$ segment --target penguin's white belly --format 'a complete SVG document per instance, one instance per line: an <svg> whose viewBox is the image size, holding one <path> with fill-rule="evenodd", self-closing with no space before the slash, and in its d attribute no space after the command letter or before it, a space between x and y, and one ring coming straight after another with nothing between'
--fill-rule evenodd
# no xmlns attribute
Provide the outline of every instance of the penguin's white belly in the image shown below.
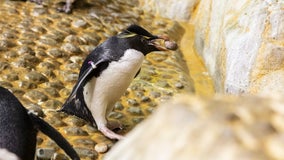
<svg viewBox="0 0 284 160"><path fill-rule="evenodd" d="M111 62L107 68L102 72L98 78L94 78L89 81L84 87L84 97L86 104L91 111L94 117L94 111L97 114L101 112L101 116L106 116L105 114L113 109L114 103L119 100L119 99L126 90L132 81L136 74L140 68L144 59L144 55L140 52L136 50L132 49L128 49L120 60Z"/></svg>

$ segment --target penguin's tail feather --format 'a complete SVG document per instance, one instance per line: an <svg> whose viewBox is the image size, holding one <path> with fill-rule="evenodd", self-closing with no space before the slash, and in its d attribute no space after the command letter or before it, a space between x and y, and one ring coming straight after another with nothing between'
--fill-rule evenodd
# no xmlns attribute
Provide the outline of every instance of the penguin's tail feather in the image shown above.
<svg viewBox="0 0 284 160"><path fill-rule="evenodd" d="M29 116L33 122L37 129L38 129L49 137L55 141L57 145L61 147L69 157L73 160L80 160L80 158L76 152L67 140L54 128L46 122L32 113L29 113Z"/></svg>

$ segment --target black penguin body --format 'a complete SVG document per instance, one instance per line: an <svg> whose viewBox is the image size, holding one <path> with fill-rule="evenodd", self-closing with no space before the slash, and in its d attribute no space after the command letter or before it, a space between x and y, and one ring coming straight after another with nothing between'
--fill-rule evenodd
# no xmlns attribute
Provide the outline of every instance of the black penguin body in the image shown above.
<svg viewBox="0 0 284 160"><path fill-rule="evenodd" d="M76 152L71 146L58 131L57 131L51 126L40 118L33 114L28 112L22 105L14 95L6 89L0 86L0 93L1 97L0 98L0 148L4 148L13 153L17 155L20 159L25 160L33 160L35 152L36 144L36 138L38 130L42 131L44 133L56 142L72 159L76 160L80 159Z"/></svg>
<svg viewBox="0 0 284 160"><path fill-rule="evenodd" d="M106 118L107 114L113 109L113 105L125 91L134 77L139 73L144 56L153 51L159 51L162 47L158 46L154 42L155 39L162 39L157 36L151 34L140 26L132 25L121 33L108 39L103 43L94 49L85 59L80 70L78 82L73 89L71 94L63 106L62 111L82 118L90 122L94 125L97 124L98 129L109 138L114 139L119 139L123 137L115 134L106 127L107 123Z"/></svg>

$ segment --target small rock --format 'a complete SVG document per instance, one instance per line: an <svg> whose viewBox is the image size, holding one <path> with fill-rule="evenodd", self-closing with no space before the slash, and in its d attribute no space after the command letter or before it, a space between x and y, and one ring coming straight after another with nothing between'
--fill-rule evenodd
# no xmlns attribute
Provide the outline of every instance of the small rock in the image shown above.
<svg viewBox="0 0 284 160"><path fill-rule="evenodd" d="M175 84L175 87L178 89L183 89L184 87L185 86L181 83L179 82Z"/></svg>
<svg viewBox="0 0 284 160"><path fill-rule="evenodd" d="M47 53L48 55L54 58L59 58L63 56L64 56L64 54L61 50L54 48L50 49Z"/></svg>
<svg viewBox="0 0 284 160"><path fill-rule="evenodd" d="M87 158L96 159L96 158L98 155L99 154L95 151L90 149L85 148L81 148L75 147L77 148L74 148L81 158Z"/></svg>
<svg viewBox="0 0 284 160"><path fill-rule="evenodd" d="M60 101L52 99L49 99L51 100L46 100L48 101L44 102L42 106L45 108L52 109L58 109L63 105Z"/></svg>
<svg viewBox="0 0 284 160"><path fill-rule="evenodd" d="M123 110L124 109L123 105L119 102L116 102L114 106L115 109L118 110Z"/></svg>
<svg viewBox="0 0 284 160"><path fill-rule="evenodd" d="M33 89L37 88L37 85L35 83L28 81L20 81L18 84L19 87L25 89Z"/></svg>
<svg viewBox="0 0 284 160"><path fill-rule="evenodd" d="M108 145L104 143L99 143L95 145L95 151L99 153L105 153L108 149Z"/></svg>
<svg viewBox="0 0 284 160"><path fill-rule="evenodd" d="M130 107L126 110L132 114L137 115L143 115L143 114L142 110L138 107Z"/></svg>
<svg viewBox="0 0 284 160"><path fill-rule="evenodd" d="M166 48L170 50L176 50L178 47L177 43L173 41L165 41L165 43L164 43Z"/></svg>
<svg viewBox="0 0 284 160"><path fill-rule="evenodd" d="M82 28L87 26L87 22L83 20L79 20L72 22L72 26L76 28L78 28L82 27Z"/></svg>
<svg viewBox="0 0 284 160"><path fill-rule="evenodd" d="M54 150L56 149L50 148L38 148L36 151L36 157L39 159L51 159L51 158L56 151Z"/></svg>
<svg viewBox="0 0 284 160"><path fill-rule="evenodd" d="M33 71L29 72L29 73L25 75L25 79L28 79L26 80L31 81L39 84L42 83L47 82L48 80L47 78L40 73L39 73L35 71Z"/></svg>
<svg viewBox="0 0 284 160"><path fill-rule="evenodd" d="M92 146L92 147L97 143L95 142L91 139L77 139L73 141L75 142L74 143L79 145Z"/></svg>
<svg viewBox="0 0 284 160"><path fill-rule="evenodd" d="M84 120L74 116L72 116L68 117L65 121L67 123L71 126L75 126L80 127L84 126L86 123Z"/></svg>
<svg viewBox="0 0 284 160"><path fill-rule="evenodd" d="M118 112L111 112L108 116L108 117L116 119L119 119L123 117L123 114Z"/></svg>
<svg viewBox="0 0 284 160"><path fill-rule="evenodd" d="M40 117L44 117L44 113L42 109L39 105L35 104L28 104L27 106L28 110L32 112L34 114Z"/></svg>
<svg viewBox="0 0 284 160"><path fill-rule="evenodd" d="M59 95L59 94L55 88L46 88L44 89L47 94L48 95L54 97L58 97Z"/></svg>
<svg viewBox="0 0 284 160"><path fill-rule="evenodd" d="M35 90L31 90L29 91L24 94L24 98L26 98L31 101L36 102L43 102L48 100L48 97L43 93L39 91Z"/></svg>
<svg viewBox="0 0 284 160"><path fill-rule="evenodd" d="M4 75L4 78L9 81L14 81L19 80L18 74L16 73L9 73L11 74Z"/></svg>
<svg viewBox="0 0 284 160"><path fill-rule="evenodd" d="M129 105L136 106L140 104L135 100L137 99L128 99L127 101Z"/></svg>
<svg viewBox="0 0 284 160"><path fill-rule="evenodd" d="M160 92L152 91L150 92L150 96L154 97L152 98L157 98L161 96L161 93Z"/></svg>
<svg viewBox="0 0 284 160"><path fill-rule="evenodd" d="M148 96L144 96L141 98L141 102L148 102L152 100L148 97Z"/></svg>
<svg viewBox="0 0 284 160"><path fill-rule="evenodd" d="M86 136L89 134L87 132L78 127L67 127L69 128L65 128L64 131L67 135L74 136Z"/></svg>
<svg viewBox="0 0 284 160"><path fill-rule="evenodd" d="M73 53L77 54L82 52L80 48L70 43L66 43L62 45L61 48L63 50L66 52Z"/></svg>
<svg viewBox="0 0 284 160"><path fill-rule="evenodd" d="M69 160L69 159L65 154L59 153L54 153L51 159L52 160Z"/></svg>
<svg viewBox="0 0 284 160"><path fill-rule="evenodd" d="M144 120L144 118L140 117L136 117L131 120L136 124L137 124Z"/></svg>

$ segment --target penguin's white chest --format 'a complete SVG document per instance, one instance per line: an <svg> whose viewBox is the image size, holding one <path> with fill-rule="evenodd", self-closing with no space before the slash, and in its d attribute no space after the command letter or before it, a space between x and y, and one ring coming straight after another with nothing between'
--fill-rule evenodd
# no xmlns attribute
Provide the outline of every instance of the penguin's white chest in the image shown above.
<svg viewBox="0 0 284 160"><path fill-rule="evenodd" d="M140 52L136 50L132 49L128 49L120 60L111 62L108 67L104 70L98 78L94 78L89 81L84 87L84 97L86 104L91 111L91 112L95 112L99 109L110 111L116 101L120 98L132 81L136 74L140 68L144 59L144 55Z"/></svg>

